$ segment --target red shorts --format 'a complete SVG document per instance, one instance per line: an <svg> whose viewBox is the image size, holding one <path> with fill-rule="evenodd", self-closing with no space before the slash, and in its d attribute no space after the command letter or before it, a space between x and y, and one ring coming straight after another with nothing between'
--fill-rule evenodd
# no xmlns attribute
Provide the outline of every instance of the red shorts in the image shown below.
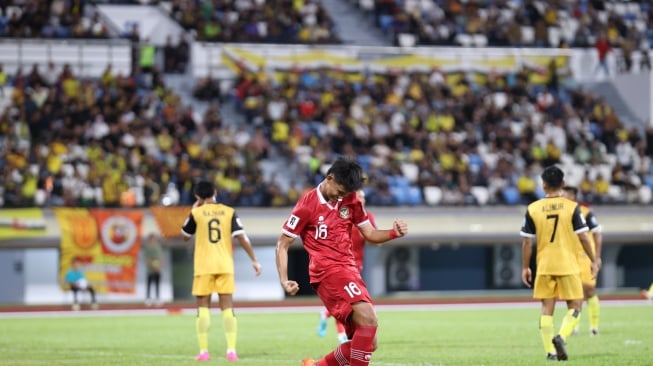
<svg viewBox="0 0 653 366"><path fill-rule="evenodd" d="M334 272L323 277L321 282L312 285L326 308L333 317L344 325L348 334L353 334L354 329L348 320L353 310L351 304L363 301L372 304L372 301L365 284L359 272L354 270L341 268L338 272Z"/></svg>

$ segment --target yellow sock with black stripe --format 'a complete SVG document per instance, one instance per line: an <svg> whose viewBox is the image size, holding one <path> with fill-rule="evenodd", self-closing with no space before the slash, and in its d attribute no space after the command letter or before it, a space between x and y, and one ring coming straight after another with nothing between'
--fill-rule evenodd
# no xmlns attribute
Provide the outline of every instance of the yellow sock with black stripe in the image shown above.
<svg viewBox="0 0 653 366"><path fill-rule="evenodd" d="M578 324L580 316L580 311L573 309L569 309L565 315L562 322L560 330L558 334L562 336L562 338L566 340L572 333L574 329Z"/></svg>
<svg viewBox="0 0 653 366"><path fill-rule="evenodd" d="M224 329L226 340L228 350L236 350L237 330L237 320L233 313L233 309L229 308L222 311Z"/></svg>
<svg viewBox="0 0 653 366"><path fill-rule="evenodd" d="M600 305L598 296L595 295L587 299L587 310L589 319L590 329L598 329L599 325L599 321Z"/></svg>
<svg viewBox="0 0 653 366"><path fill-rule="evenodd" d="M549 315L542 315L540 318L540 326L539 328L541 337L546 354L552 354L556 353L555 348L551 341L553 337L554 333L553 317Z"/></svg>
<svg viewBox="0 0 653 366"><path fill-rule="evenodd" d="M198 314L196 320L196 330L200 351L208 351L208 335L210 324L210 312L208 307L198 307Z"/></svg>

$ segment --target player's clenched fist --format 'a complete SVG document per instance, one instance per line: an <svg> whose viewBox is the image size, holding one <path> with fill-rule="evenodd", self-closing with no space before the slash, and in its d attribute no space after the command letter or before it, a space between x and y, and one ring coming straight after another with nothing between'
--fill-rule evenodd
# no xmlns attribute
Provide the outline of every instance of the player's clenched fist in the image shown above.
<svg viewBox="0 0 653 366"><path fill-rule="evenodd" d="M295 295L299 290L299 286L297 282L296 281L288 280L289 281L282 282L282 287L284 288L285 292L289 294L290 295Z"/></svg>
<svg viewBox="0 0 653 366"><path fill-rule="evenodd" d="M408 226L403 220L399 219L395 219L393 223L393 229L398 237L400 237L405 236L408 232Z"/></svg>

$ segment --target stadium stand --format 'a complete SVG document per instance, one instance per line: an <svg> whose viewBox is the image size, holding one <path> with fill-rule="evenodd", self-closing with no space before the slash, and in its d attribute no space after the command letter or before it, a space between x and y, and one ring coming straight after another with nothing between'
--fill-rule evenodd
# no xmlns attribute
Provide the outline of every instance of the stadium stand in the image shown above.
<svg viewBox="0 0 653 366"><path fill-rule="evenodd" d="M651 18L651 7L648 1L555 1L521 0L486 1L444 0L377 0L372 2L351 2L365 12L373 12L377 26L384 32L391 33L397 43L407 34L413 34L418 45L455 45L483 47L488 46L535 47L592 47L597 35L604 33L612 46L639 49L645 42L649 47L653 41L648 31Z"/></svg>
<svg viewBox="0 0 653 366"><path fill-rule="evenodd" d="M304 43L317 44L338 43L339 39L334 31L334 23L319 1L299 1L283 0L271 2L261 1L216 2L207 0L197 1L173 0L169 7L171 16L181 24L185 29L192 30L199 41L219 42L280 43Z"/></svg>
<svg viewBox="0 0 653 366"><path fill-rule="evenodd" d="M30 0L26 1L12 1L4 2L0 12L0 37L23 38L106 38L110 35L107 26L97 13L86 9L86 2L82 0L67 1L61 0L45 1Z"/></svg>
<svg viewBox="0 0 653 366"><path fill-rule="evenodd" d="M553 60L549 69L520 68L510 72L481 74L448 73L436 67L419 71L347 71L334 67L249 70L241 65L231 87L210 75L198 78L190 93L183 94L161 70L187 77L194 41L316 43L304 30L320 24L329 25L329 42L337 42L334 24L318 3L245 1L213 8L208 2L172 1L160 3L181 24L195 32L195 40L182 34L175 45L171 39L161 48L164 58L147 73L136 62L129 73L114 70L111 64L94 62L105 70L94 76L81 74L75 64L30 63L30 68L0 68L0 167L5 178L0 201L2 207L45 206L133 206L191 204L193 182L208 177L217 183L221 202L242 206L288 206L323 177L329 162L341 154L354 155L369 176L368 197L369 205L450 205L523 204L543 195L536 185L541 167L559 163L568 174L568 183L580 186L582 200L595 204L651 203L653 131L624 123L609 100L579 87L573 75L557 69ZM446 2L455 16L459 36L471 45L494 45L491 37L482 41L474 31L480 19L513 17L524 30L541 2L496 1L496 9L482 1L476 6L455 1ZM398 13L402 8L392 1L363 1L358 4L391 30L410 30L419 23ZM651 19L644 3L624 9L611 3L604 14L620 14L634 22ZM266 16L274 9L279 17L298 21L280 33ZM595 22L591 3L582 17L601 29L618 21ZM443 7L444 1L404 1L402 7L421 6ZM424 42L420 33L417 41L403 37L402 47ZM549 45L535 29L533 44ZM24 37L37 28L21 31L8 37ZM200 28L188 20L193 16L204 20ZM569 34L562 31L552 39L564 39ZM243 31L212 33L217 28ZM554 16L545 6L543 18ZM556 19L566 18L559 8Z"/></svg>

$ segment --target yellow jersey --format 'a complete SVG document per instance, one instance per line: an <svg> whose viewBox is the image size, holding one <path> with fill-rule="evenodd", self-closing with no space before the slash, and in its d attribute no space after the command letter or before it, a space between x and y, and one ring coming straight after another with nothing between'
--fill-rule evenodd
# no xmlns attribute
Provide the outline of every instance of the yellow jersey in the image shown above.
<svg viewBox="0 0 653 366"><path fill-rule="evenodd" d="M194 275L217 274L234 274L232 237L244 233L244 229L234 209L226 205L218 203L207 203L192 209L190 214L182 226L182 234L187 237L195 235L194 262Z"/></svg>
<svg viewBox="0 0 653 366"><path fill-rule="evenodd" d="M537 249L536 254L536 268L537 274L550 275L565 275L576 274L580 272L577 257L578 246L582 248L577 236L578 233L587 231L588 227L581 213L580 206L575 202L562 197L546 197L529 204L522 225L520 236L536 238Z"/></svg>

